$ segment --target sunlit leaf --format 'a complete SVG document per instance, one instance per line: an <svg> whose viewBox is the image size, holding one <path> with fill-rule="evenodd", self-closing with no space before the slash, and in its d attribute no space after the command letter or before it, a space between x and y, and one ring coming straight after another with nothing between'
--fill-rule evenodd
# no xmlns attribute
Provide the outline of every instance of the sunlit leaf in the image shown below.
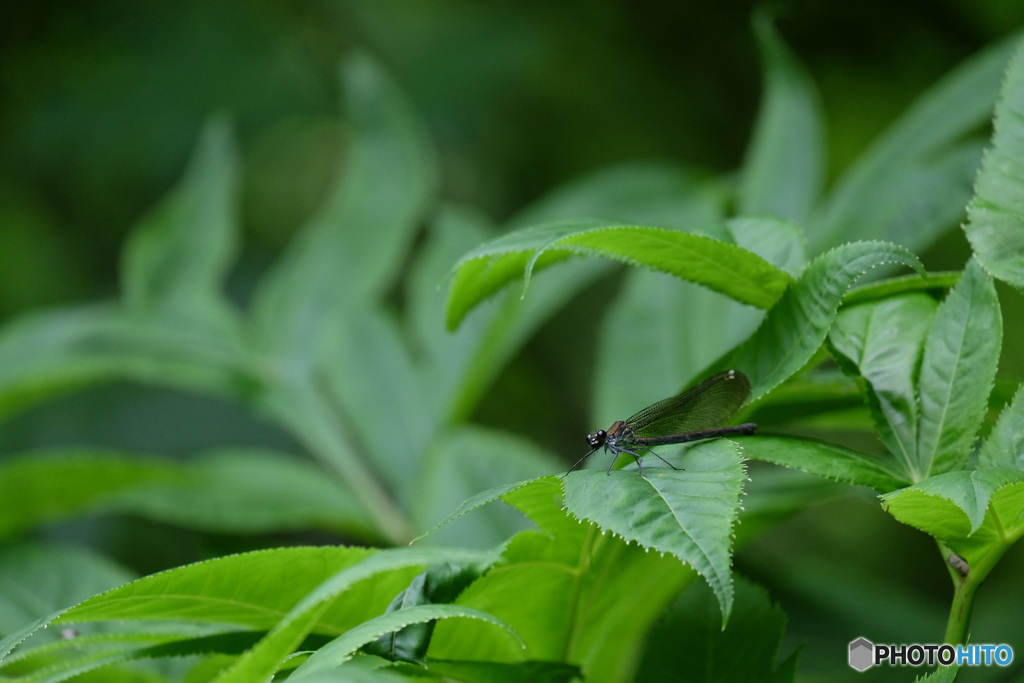
<svg viewBox="0 0 1024 683"><path fill-rule="evenodd" d="M304 597L326 579L371 557L375 551L358 548L332 547L300 547L260 551L223 557L154 574L89 599L65 613L59 622L70 623L118 619L122 620L185 619L196 622L213 622L260 629L270 629ZM412 577L408 576L394 579L395 592L373 590L349 603L348 608L367 617L386 608L388 602ZM260 576L260 581L240 582L238 576ZM343 624L359 623L359 616L353 615L344 618ZM278 586L274 591L265 590L267 585ZM338 605L340 615L345 609Z"/></svg>
<svg viewBox="0 0 1024 683"><path fill-rule="evenodd" d="M766 308L776 301L790 281L789 276L754 254L734 245L700 235L650 227L624 225L596 220L574 220L540 225L515 231L483 245L463 256L455 266L448 307L448 324L453 330L468 312L481 301L522 276L526 287L533 271L574 255L591 255L643 266L701 284L744 303Z"/></svg>
<svg viewBox="0 0 1024 683"><path fill-rule="evenodd" d="M377 553L330 575L292 607L278 616L279 620L266 636L243 655L217 679L221 683L246 683L253 680L264 680L278 670L286 658L290 656L308 634L321 624L329 611L350 625L335 632L357 627L385 610L386 604L378 608L371 614L365 612L370 597L382 591L390 598L397 594L411 579L409 570L447 561L488 563L488 554L458 549L441 549L418 547L395 549ZM397 589L379 584L398 578L402 583ZM340 602L351 602L349 610L336 611ZM371 639L396 628L392 623L388 628L375 633ZM361 614L357 616L351 613L351 607L355 607ZM357 584L362 588L358 591L350 590Z"/></svg>
<svg viewBox="0 0 1024 683"><path fill-rule="evenodd" d="M883 496L883 504L887 511L900 521L928 533L948 545L972 566L976 566L987 557L999 557L1024 534L1024 473L1014 470L987 468L974 471L954 471L932 477L910 487ZM990 560L982 571L990 571L995 560Z"/></svg>
<svg viewBox="0 0 1024 683"><path fill-rule="evenodd" d="M649 550L669 554L688 564L708 582L720 604L725 623L732 605L731 560L731 534L738 512L741 489L746 476L737 444L720 438L687 450L680 464L686 471L647 466L642 477L633 468L606 473L599 470L573 472L564 480L566 508L570 514Z"/></svg>
<svg viewBox="0 0 1024 683"><path fill-rule="evenodd" d="M636 665L633 655L646 639L648 629L660 615L671 596L696 576L675 558L647 552L610 534L602 535L596 526L579 523L564 512L560 484L555 478L542 478L503 496L506 501L537 522L540 530L521 532L507 543L501 562L461 594L457 602L495 615L514 627L528 646L524 653L490 630L479 629L467 622L449 620L438 624L429 654L436 658L450 659L464 657L496 661L516 661L526 657L577 663L588 681L628 681ZM630 629L620 627L629 622Z"/></svg>

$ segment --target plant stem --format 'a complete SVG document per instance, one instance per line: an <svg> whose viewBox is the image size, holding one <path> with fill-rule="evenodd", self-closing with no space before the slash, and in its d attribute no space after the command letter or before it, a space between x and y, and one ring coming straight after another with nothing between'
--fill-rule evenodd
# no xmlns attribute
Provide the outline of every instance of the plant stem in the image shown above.
<svg viewBox="0 0 1024 683"><path fill-rule="evenodd" d="M938 545L949 570L954 583L954 594L944 639L944 643L953 644L967 644L968 629L973 608L976 591L981 582L977 577L979 572L976 567L970 567L965 577L953 568L948 560L952 556L952 551L940 541Z"/></svg>
<svg viewBox="0 0 1024 683"><path fill-rule="evenodd" d="M939 540L938 545L954 583L954 596L947 625L944 642L950 644L964 644L968 642L970 620L977 590L1001 558L1016 539L1006 537L1002 532L1002 528L996 519L1001 540L989 547L987 552L974 560L969 566L966 575L962 575L952 567L948 561L953 551Z"/></svg>

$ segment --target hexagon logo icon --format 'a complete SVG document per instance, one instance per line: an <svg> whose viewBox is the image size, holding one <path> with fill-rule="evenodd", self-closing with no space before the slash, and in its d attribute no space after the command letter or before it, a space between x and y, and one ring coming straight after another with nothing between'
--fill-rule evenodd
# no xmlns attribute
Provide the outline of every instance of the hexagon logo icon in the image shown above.
<svg viewBox="0 0 1024 683"><path fill-rule="evenodd" d="M849 665L857 671L862 672L869 668L873 665L873 652L874 646L872 642L862 637L861 637L849 643Z"/></svg>

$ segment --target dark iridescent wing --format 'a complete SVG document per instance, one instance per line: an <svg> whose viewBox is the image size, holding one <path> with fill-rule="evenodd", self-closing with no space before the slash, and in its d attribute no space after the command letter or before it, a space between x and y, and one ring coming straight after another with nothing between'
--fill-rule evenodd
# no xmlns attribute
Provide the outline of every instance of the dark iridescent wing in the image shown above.
<svg viewBox="0 0 1024 683"><path fill-rule="evenodd" d="M708 378L677 395L655 403L632 416L625 422L633 428L636 437L640 438L701 431L724 426L746 401L752 393L749 381L740 371L728 370Z"/></svg>

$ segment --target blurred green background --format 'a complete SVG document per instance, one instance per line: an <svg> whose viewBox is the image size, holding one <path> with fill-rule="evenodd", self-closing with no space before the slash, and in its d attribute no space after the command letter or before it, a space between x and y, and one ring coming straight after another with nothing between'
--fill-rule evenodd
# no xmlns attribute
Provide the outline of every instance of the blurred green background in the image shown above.
<svg viewBox="0 0 1024 683"><path fill-rule="evenodd" d="M760 66L750 20L757 9L774 15L779 31L819 86L826 115L830 176L843 168L923 90L967 57L1024 24L1024 6L999 0L928 2L773 2L688 3L403 1L282 3L221 0L135 5L110 2L6 3L0 16L0 321L28 309L112 297L117 291L117 260L130 226L178 180L205 118L218 111L231 117L243 154L243 251L232 280L232 294L243 304L254 283L323 198L347 135L339 111L337 68L340 57L356 49L370 53L396 77L430 127L442 167L443 197L478 208L498 223L568 179L611 163L636 160L668 160L719 174L739 167L747 143L760 95ZM589 418L584 409L593 360L588 334L617 284L613 279L568 307L517 359L478 418L517 430L532 411L540 439L571 448ZM960 268L968 254L962 233L951 229L948 239L923 256L929 269ZM556 410L566 416L552 423L543 417ZM1024 370L1015 355L1002 365Z"/></svg>
<svg viewBox="0 0 1024 683"><path fill-rule="evenodd" d="M0 26L0 317L41 305L90 300L115 291L115 264L122 238L135 220L178 178L205 117L222 110L234 120L245 156L245 257L238 276L242 292L248 272L261 270L312 208L326 185L346 131L337 122L337 62L350 49L368 50L396 76L429 124L444 166L445 196L477 206L499 221L563 180L606 163L634 159L672 159L723 172L739 165L759 96L759 66L750 23L755 2L698 3L581 1L549 2L256 2L187 0L170 5L99 2L3 3ZM1024 23L1024 6L999 0L870 1L825 3L786 1L768 4L782 35L818 82L827 114L830 163L841 169L924 88L972 53Z"/></svg>
<svg viewBox="0 0 1024 683"><path fill-rule="evenodd" d="M179 178L205 119L222 111L232 120L243 156L243 250L231 283L231 294L243 306L255 282L322 200L345 144L347 130L339 112L337 65L353 49L370 53L396 77L429 127L442 165L442 196L477 208L499 223L567 179L614 162L665 159L722 174L740 165L758 107L760 67L750 21L756 8L772 12L779 32L818 84L826 116L830 175L843 168L923 90L971 54L1024 25L1024 4L1000 0L678 3L595 0L552 2L401 1L299 2L189 0L172 4L97 2L5 3L0 11L0 322L32 309L114 297L120 246L129 229ZM804 655L806 667L837 656L812 643L819 630L905 643L908 624L919 641L934 642L944 621L949 581L926 538L885 518L873 499L867 496L818 507L763 536L737 556L738 568L769 585L780 573L805 573L803 596L778 595L793 622L792 642L812 641ZM288 436L233 405L203 396L118 384L55 400L0 425L0 449L6 452L57 445L98 446L179 456L210 445L266 445L295 449ZM587 408L596 321L619 282L617 275L587 291L543 329L505 371L475 418L575 455L591 425ZM252 540L210 539L168 528L139 534L140 521L125 519L114 525L69 524L52 531L89 542L144 573L251 544ZM877 614L857 619L857 606L808 602L808 595L835 595L819 582L847 581L883 602L904 595L891 608L901 633L859 633ZM976 641L999 642L1015 617L995 604L1023 559L1018 547L984 589L976 616ZM922 257L928 269L961 268L969 252L963 235L952 226L948 237ZM1007 339L1001 376L1024 376L1024 355L1013 341L1019 316L1006 315ZM914 559L880 586L877 562L896 556ZM833 610L843 610L849 622L821 624ZM1000 287L1005 306L1020 308L1019 297ZM849 562L849 575L835 576L836 558ZM831 562L828 574L816 571L815 561ZM118 547L117 538L132 538L132 548ZM875 572L868 581L858 567Z"/></svg>

